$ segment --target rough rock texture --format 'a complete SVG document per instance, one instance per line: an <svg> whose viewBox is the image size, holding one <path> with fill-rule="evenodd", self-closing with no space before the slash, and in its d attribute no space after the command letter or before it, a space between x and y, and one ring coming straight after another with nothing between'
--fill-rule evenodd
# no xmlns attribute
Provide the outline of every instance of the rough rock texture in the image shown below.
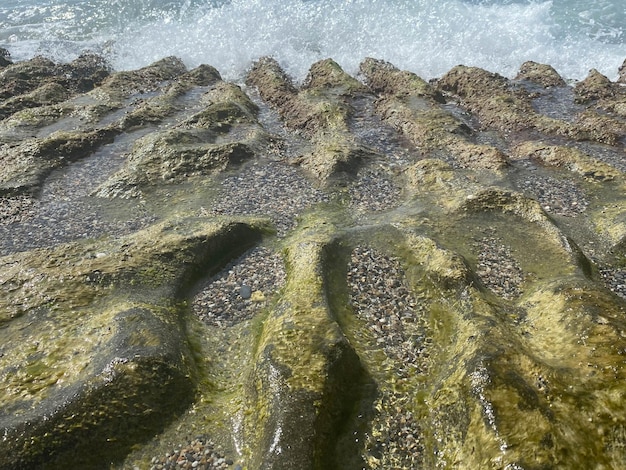
<svg viewBox="0 0 626 470"><path fill-rule="evenodd" d="M585 80L570 86L549 65L526 62L514 80L473 67L458 66L431 83L381 60L365 59L356 78L330 59L314 63L302 85L291 80L275 60L264 57L252 66L243 86L227 82L208 64L190 70L171 56L138 71L114 72L97 56L86 55L67 65L39 57L16 64L0 49L0 380L1 469L58 468L340 469L441 468L519 469L624 468L626 464L626 183L626 134L624 73L616 84L593 70Z"/></svg>
<svg viewBox="0 0 626 470"><path fill-rule="evenodd" d="M541 64L531 61L527 61L521 65L520 70L515 79L518 80L527 80L547 88L548 87L564 87L566 84L565 80L562 78L554 68L547 64Z"/></svg>
<svg viewBox="0 0 626 470"><path fill-rule="evenodd" d="M300 157L300 163L324 185L329 178L348 173L370 155L368 149L358 143L349 129L349 121L353 111L348 101L349 97L362 93L365 89L363 85L347 74L333 60L327 60L313 64L303 87L298 91L273 59L265 58L256 63L248 75L247 84L258 89L261 97L276 108L288 127L300 131L310 139L313 144L311 152Z"/></svg>

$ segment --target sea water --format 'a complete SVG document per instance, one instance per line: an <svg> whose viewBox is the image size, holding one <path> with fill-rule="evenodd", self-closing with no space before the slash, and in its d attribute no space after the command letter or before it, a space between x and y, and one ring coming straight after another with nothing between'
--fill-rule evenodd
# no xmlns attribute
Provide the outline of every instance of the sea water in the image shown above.
<svg viewBox="0 0 626 470"><path fill-rule="evenodd" d="M333 58L348 72L355 73L365 57L383 59L428 79L440 76L457 64L478 66L510 77L514 76L523 62L529 60L552 64L563 77L582 80L592 67L614 80L626 55L626 0L213 0L0 0L0 46L9 50L15 61L41 54L58 61L70 61L84 51L93 51L105 56L116 70L135 69L169 55L180 57L190 68L205 63L215 66L226 79L240 80L254 60L266 55L273 56L297 80L302 80L311 64L320 59Z"/></svg>

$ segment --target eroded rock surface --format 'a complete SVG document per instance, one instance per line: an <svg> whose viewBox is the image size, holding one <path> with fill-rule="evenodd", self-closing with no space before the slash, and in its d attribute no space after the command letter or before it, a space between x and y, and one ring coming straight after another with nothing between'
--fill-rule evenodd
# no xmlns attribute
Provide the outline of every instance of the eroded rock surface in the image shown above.
<svg viewBox="0 0 626 470"><path fill-rule="evenodd" d="M571 86L549 65L526 62L513 80L473 67L458 66L431 83L381 60L365 59L356 78L330 59L313 64L303 84L295 83L274 59L264 58L252 66L244 85L227 82L208 64L189 71L179 59L169 57L138 71L114 72L97 56L86 55L67 65L40 58L16 64L0 49L0 288L1 468L389 469L454 468L466 469L619 468L626 466L626 184L626 133L624 72L616 83L592 70L588 78Z"/></svg>

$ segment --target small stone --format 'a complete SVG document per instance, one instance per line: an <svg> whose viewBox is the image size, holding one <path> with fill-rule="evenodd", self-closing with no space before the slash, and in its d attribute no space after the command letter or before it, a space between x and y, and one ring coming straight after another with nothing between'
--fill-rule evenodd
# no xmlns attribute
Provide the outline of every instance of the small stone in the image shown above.
<svg viewBox="0 0 626 470"><path fill-rule="evenodd" d="M266 300L265 296L262 291L258 290L257 290L253 292L252 293L250 297L251 301L256 302L262 302Z"/></svg>
<svg viewBox="0 0 626 470"><path fill-rule="evenodd" d="M250 287L246 285L242 285L240 288L240 296L244 299L249 299L251 296L252 295L252 291Z"/></svg>

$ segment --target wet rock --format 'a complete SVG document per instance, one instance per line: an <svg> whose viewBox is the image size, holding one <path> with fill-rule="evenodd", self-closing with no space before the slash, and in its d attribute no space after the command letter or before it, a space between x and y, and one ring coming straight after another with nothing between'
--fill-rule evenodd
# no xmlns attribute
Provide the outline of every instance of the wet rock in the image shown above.
<svg viewBox="0 0 626 470"><path fill-rule="evenodd" d="M520 68L519 72L515 78L517 80L526 80L540 85L544 87L562 87L566 86L566 82L563 79L553 67L547 64L541 64L531 61L526 61Z"/></svg>
<svg viewBox="0 0 626 470"><path fill-rule="evenodd" d="M3 272L19 264L21 273L12 280L25 285L38 284L26 299L20 298L21 292L3 283L2 311L3 345L12 352L2 355L0 369L5 385L2 395L3 410L0 418L4 432L0 465L4 467L25 468L29 465L59 467L70 463L100 468L125 455L133 444L149 437L180 412L193 396L193 364L178 317L181 308L175 302L201 272L222 259L223 254L254 241L259 235L254 227L237 223L201 224L185 221L177 225L161 224L121 240L105 241L99 244L69 245L2 258ZM118 295L127 290L131 296ZM36 330L27 327L35 322Z"/></svg>
<svg viewBox="0 0 626 470"><path fill-rule="evenodd" d="M303 89L330 89L341 95L347 95L366 92L367 88L356 79L345 73L337 63L330 59L326 59L318 62L312 65L306 78L303 85Z"/></svg>
<svg viewBox="0 0 626 470"><path fill-rule="evenodd" d="M0 107L0 118L5 118L23 109L56 104L66 100L69 96L68 90L60 84L56 83L50 83L36 89L29 93L24 94L5 100Z"/></svg>
<svg viewBox="0 0 626 470"><path fill-rule="evenodd" d="M598 132L594 126L588 126L564 121L539 114L533 109L529 93L522 89L514 89L505 77L475 67L457 66L451 70L437 81L438 87L442 90L458 97L462 106L477 116L483 126L496 129L503 133L520 132L531 130L550 135L558 135L577 140L587 140L592 139L612 145L619 137L609 130Z"/></svg>
<svg viewBox="0 0 626 470"><path fill-rule="evenodd" d="M262 98L276 107L288 126L301 131L310 139L313 145L313 150L299 158L298 162L309 172L324 184L330 179L338 176L354 174L360 165L372 152L358 143L349 131L348 124L352 112L347 98L365 89L362 85L347 74L332 60L321 61L313 65L302 89L297 90L275 60L266 58L259 61L254 65L247 77L247 83L257 88Z"/></svg>
<svg viewBox="0 0 626 470"><path fill-rule="evenodd" d="M172 80L184 74L188 70L180 59L173 57L167 57L139 70L133 71L118 72L112 75L102 83L102 90L119 96L130 95L140 93L146 93L153 90L165 81Z"/></svg>
<svg viewBox="0 0 626 470"><path fill-rule="evenodd" d="M507 166L507 157L500 151L494 147L478 144L471 140L472 130L464 123L437 105L442 101L441 95L428 84L415 75L402 72L387 63L368 59L361 65L361 71L370 86L384 93L377 106L378 111L385 120L402 131L405 135L426 153L446 151L464 167L498 170Z"/></svg>
<svg viewBox="0 0 626 470"><path fill-rule="evenodd" d="M596 70L592 69L584 80L576 84L574 89L577 96L576 101L585 104L599 99L612 97L614 94L612 82L605 76L600 73Z"/></svg>
<svg viewBox="0 0 626 470"><path fill-rule="evenodd" d="M179 59L168 58L136 71L113 72L96 56L85 56L68 65L41 58L4 66L0 71L3 117L0 123L0 348L1 468L311 468L554 468L623 467L626 423L624 401L624 275L626 244L623 87L594 75L574 91L547 65L525 63L514 81L481 69L459 66L432 83L383 61L365 59L356 78L329 59L313 63L304 84L294 84L274 59L260 59L251 69L245 86L223 81L218 71L206 64L189 71Z"/></svg>
<svg viewBox="0 0 626 470"><path fill-rule="evenodd" d="M221 77L215 69L209 66L202 65L178 77L174 83L166 87L164 91L152 98L144 100L131 111L125 114L119 122L119 126L125 131L129 131L133 129L150 125L155 125L161 122L169 116L184 109L185 105L183 99L186 93L197 87L207 87L221 81Z"/></svg>
<svg viewBox="0 0 626 470"><path fill-rule="evenodd" d="M516 147L514 151L519 157L528 157L536 159L546 165L553 166L566 169L592 179L607 180L611 180L615 178L620 178L623 174L612 166L597 160L581 151L575 148L559 146L547 145L537 141L533 142L526 142Z"/></svg>
<svg viewBox="0 0 626 470"><path fill-rule="evenodd" d="M87 92L98 86L112 73L112 69L105 59L95 54L83 54L68 64L58 66L59 69L58 74L64 78L63 84L73 93L82 93Z"/></svg>
<svg viewBox="0 0 626 470"><path fill-rule="evenodd" d="M0 194L21 194L36 191L39 186L52 169L59 167L86 156L102 145L112 142L118 132L114 129L106 128L84 133L78 132L57 132L44 139L34 139L26 141L14 147L8 146L0 149L0 160L5 166L6 170L0 178Z"/></svg>
<svg viewBox="0 0 626 470"><path fill-rule="evenodd" d="M244 428L252 455L251 464L254 468L325 468L342 467L341 462L353 457L343 454L338 442L351 411L351 405L359 396L358 384L367 379L358 357L333 319L328 305L319 301L328 281L323 276L325 250L331 241L328 237L332 232L332 222L322 219L309 221L310 225L297 235L299 241L291 244L287 254L290 269L285 290L277 306L265 320L257 350L256 363L248 384L248 404L244 413ZM307 350L306 356L298 353Z"/></svg>
<svg viewBox="0 0 626 470"><path fill-rule="evenodd" d="M620 138L624 136L623 123L623 118L626 117L626 90L619 82L615 83L611 82L608 78L595 70L591 70L585 80L577 83L574 89L576 96L576 101L584 104L591 105L595 108L604 111L599 115L604 118L604 122L598 124L599 126L608 127ZM587 114L592 112L588 109Z"/></svg>
<svg viewBox="0 0 626 470"><path fill-rule="evenodd" d="M10 55L9 51L3 48L0 48L0 67L5 67L12 64L12 62L10 59Z"/></svg>
<svg viewBox="0 0 626 470"><path fill-rule="evenodd" d="M38 57L28 61L15 64L7 63L0 76L0 95L4 99L12 98L11 102L3 104L3 111L0 117L5 117L9 114L22 109L45 105L62 101L68 97L80 93L86 92L98 85L110 74L111 69L104 59L96 55L88 54L80 56L71 63L59 65L47 59ZM52 95L51 90L56 90Z"/></svg>
<svg viewBox="0 0 626 470"><path fill-rule="evenodd" d="M443 96L432 86L415 74L408 72L398 70L393 64L383 61L369 58L360 63L360 72L366 77L368 85L377 93L396 94L400 93L407 96L419 97L441 103L445 103Z"/></svg>
<svg viewBox="0 0 626 470"><path fill-rule="evenodd" d="M170 181L197 175L205 175L222 171L254 157L256 151L266 144L267 137L256 121L256 107L236 85L221 82L215 75L210 77L219 81L203 96L204 109L181 122L172 130L148 134L138 142L128 156L126 165L94 192L101 197L136 197L142 194L143 189L159 181ZM167 103L168 91L158 102L154 100L139 108L131 115L123 119L122 127L146 123L152 120L158 122L172 112Z"/></svg>
<svg viewBox="0 0 626 470"><path fill-rule="evenodd" d="M55 76L56 66L51 60L40 57L36 57L30 60L10 65L4 68L0 73L0 98L5 99L9 98L13 96L29 92L49 81Z"/></svg>

